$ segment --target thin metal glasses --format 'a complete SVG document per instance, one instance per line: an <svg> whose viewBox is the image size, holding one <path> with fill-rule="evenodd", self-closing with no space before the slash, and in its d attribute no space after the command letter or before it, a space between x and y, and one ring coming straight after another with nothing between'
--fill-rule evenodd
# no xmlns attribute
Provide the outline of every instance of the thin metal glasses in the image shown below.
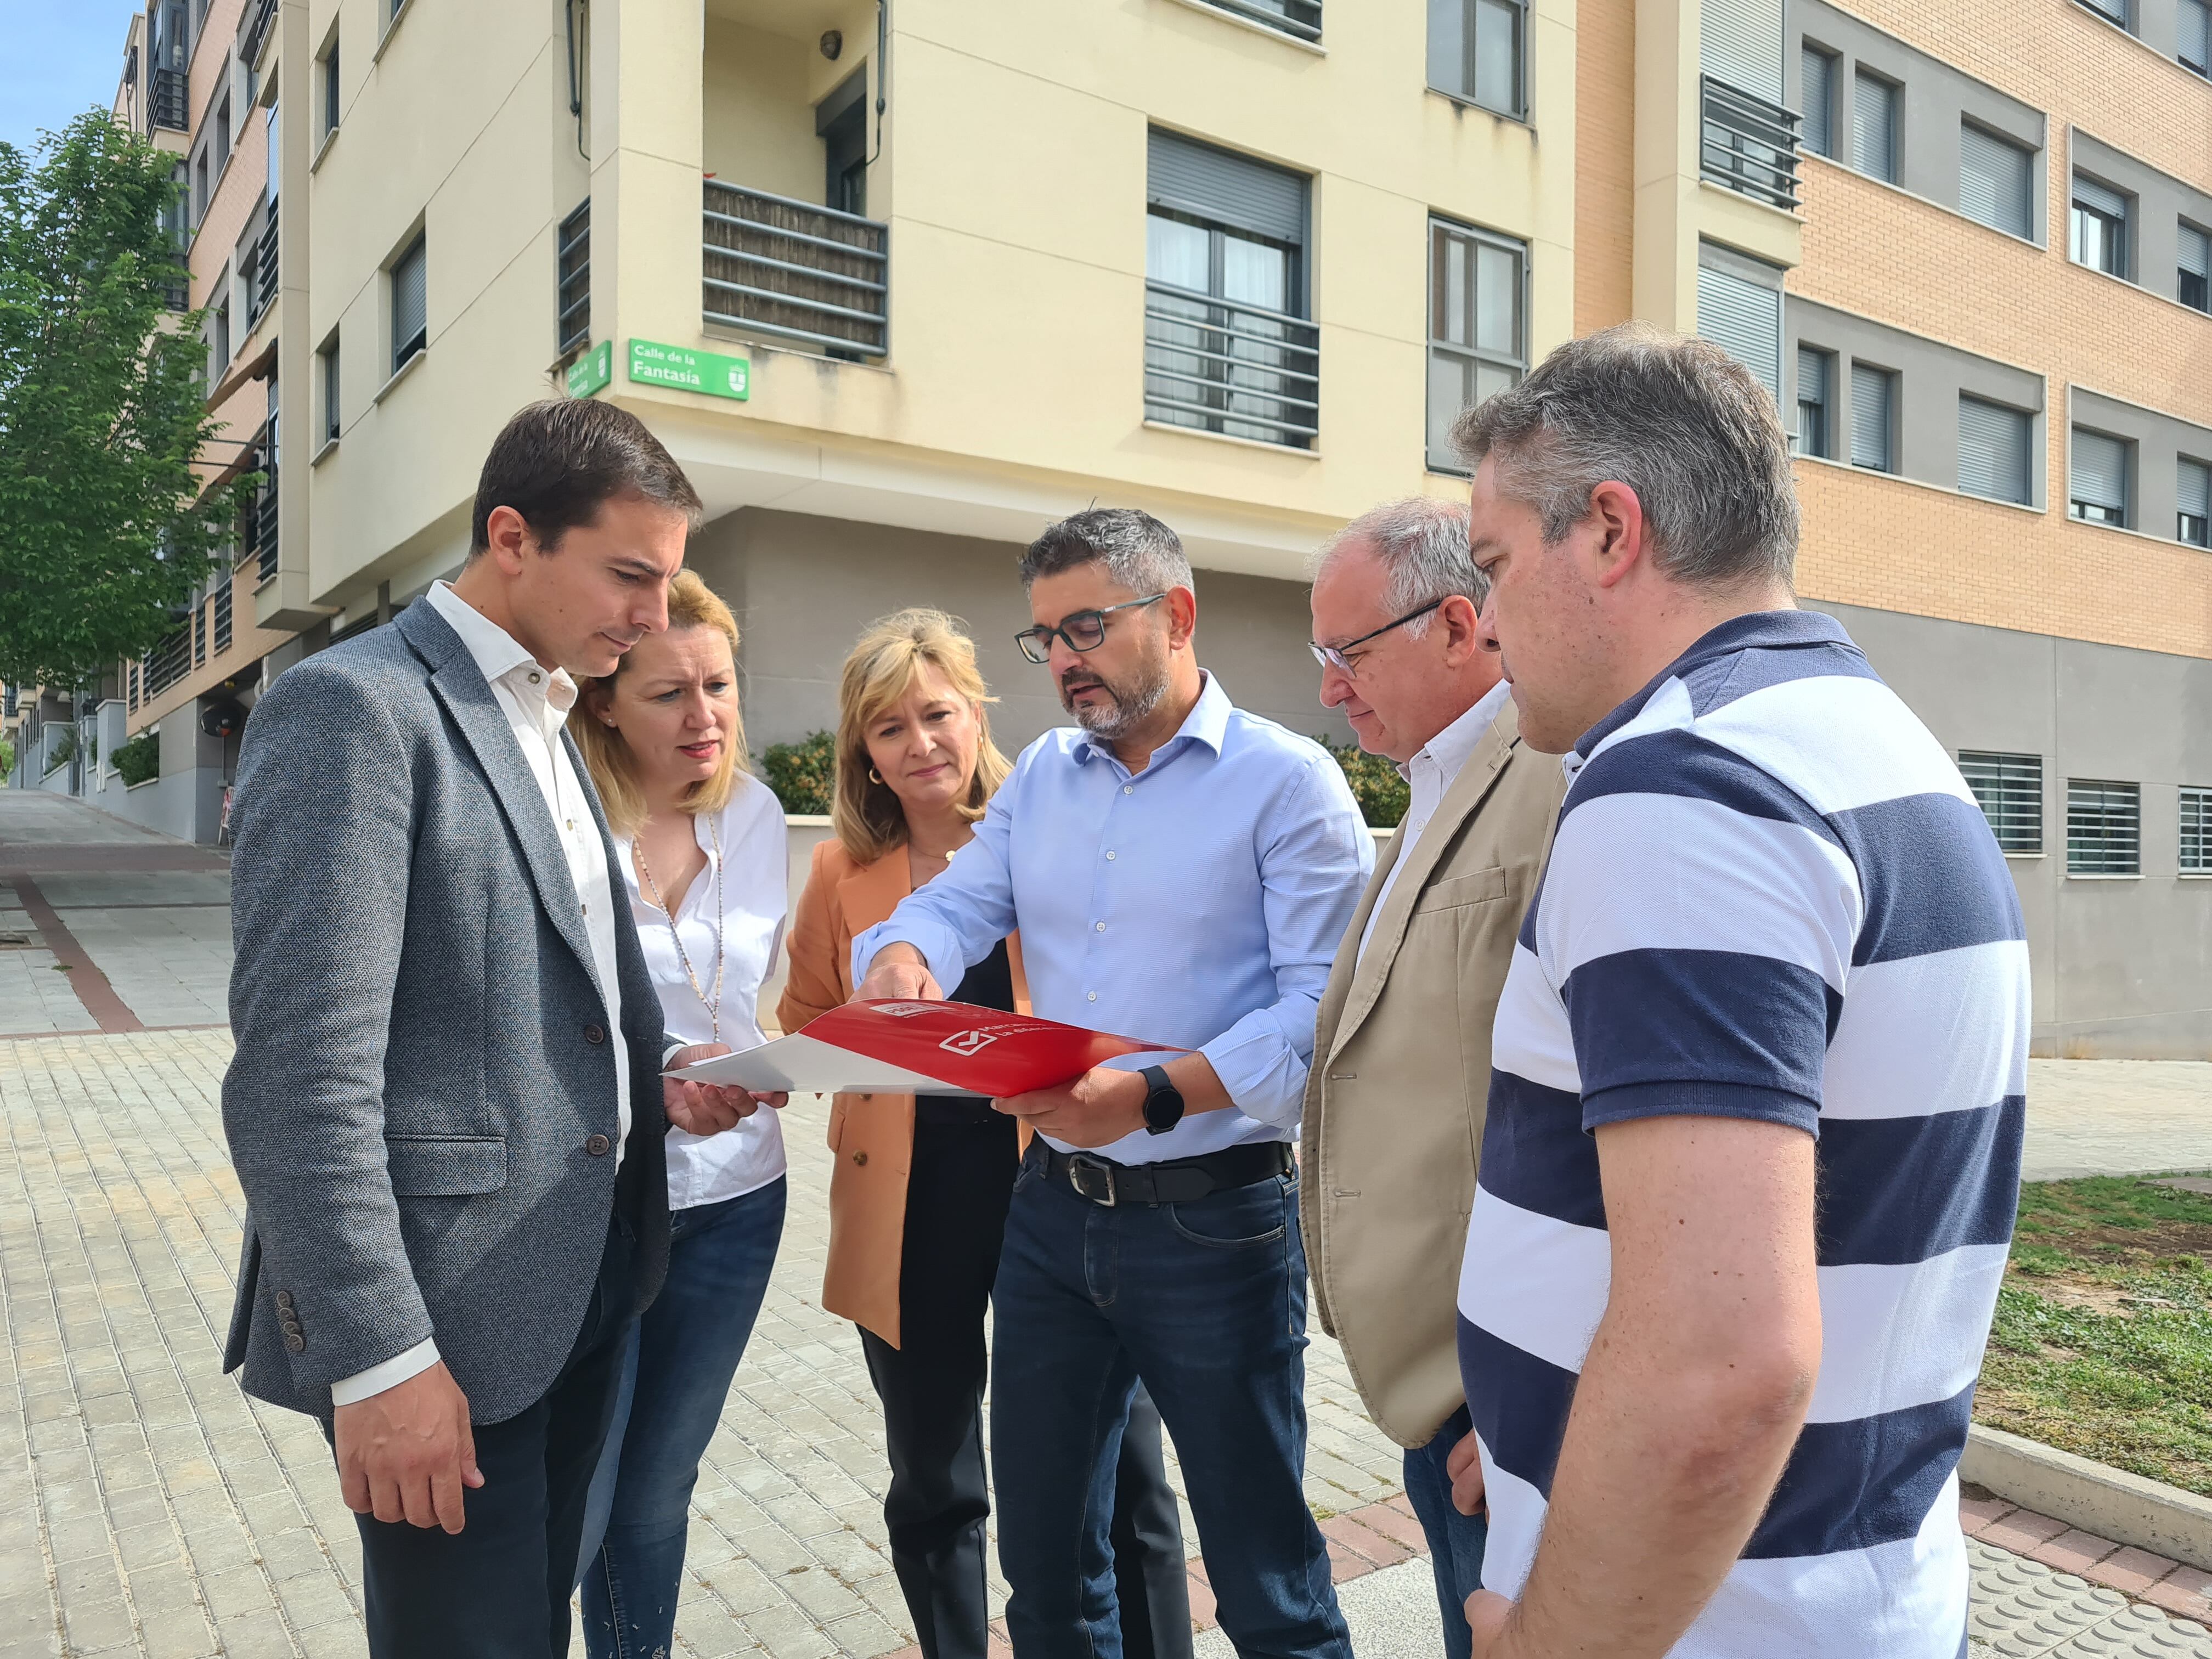
<svg viewBox="0 0 2212 1659"><path fill-rule="evenodd" d="M1346 654L1352 648L1413 621L1437 609L1451 595L1444 595L1370 632L1340 646L1327 646L1310 641L1310 647L1316 661L1325 668L1334 667L1348 676L1357 676L1357 665Z"/></svg>
<svg viewBox="0 0 2212 1659"><path fill-rule="evenodd" d="M1116 611L1147 606L1167 597L1164 592L1098 609L1079 611L1062 618L1058 627L1036 626L1016 634L1015 639L1025 659L1036 665L1048 662L1053 639L1063 640L1073 652L1082 653L1097 649L1104 641L1107 616Z"/></svg>

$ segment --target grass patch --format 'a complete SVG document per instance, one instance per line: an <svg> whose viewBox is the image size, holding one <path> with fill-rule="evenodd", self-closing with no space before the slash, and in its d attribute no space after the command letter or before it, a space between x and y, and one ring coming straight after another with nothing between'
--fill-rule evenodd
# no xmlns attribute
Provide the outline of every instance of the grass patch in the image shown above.
<svg viewBox="0 0 2212 1659"><path fill-rule="evenodd" d="M2212 1195L2159 1187L2146 1179L2100 1177L2024 1186L2014 1241L1976 1398L1977 1421L2212 1497Z"/></svg>

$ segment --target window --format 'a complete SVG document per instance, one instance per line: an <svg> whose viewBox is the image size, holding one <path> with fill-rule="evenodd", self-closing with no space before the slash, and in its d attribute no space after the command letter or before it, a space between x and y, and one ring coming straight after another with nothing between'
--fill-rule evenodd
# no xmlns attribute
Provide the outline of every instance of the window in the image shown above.
<svg viewBox="0 0 2212 1659"><path fill-rule="evenodd" d="M231 110L229 96L227 93L217 110L212 150L215 167L218 173L231 154Z"/></svg>
<svg viewBox="0 0 2212 1659"><path fill-rule="evenodd" d="M1428 0L1428 85L1450 96L1516 118L1524 113L1523 75L1526 0Z"/></svg>
<svg viewBox="0 0 2212 1659"><path fill-rule="evenodd" d="M391 268L392 372L395 374L427 347L427 258L425 237L420 233Z"/></svg>
<svg viewBox="0 0 2212 1659"><path fill-rule="evenodd" d="M1959 489L1965 493L2025 505L2032 501L2031 466L2033 417L2027 412L1962 393L1960 400L1959 434Z"/></svg>
<svg viewBox="0 0 2212 1659"><path fill-rule="evenodd" d="M1781 272L1741 256L1733 256L1701 241L1697 276L1697 333L1721 347L1747 367L1779 406L1781 386L1782 306Z"/></svg>
<svg viewBox="0 0 2212 1659"><path fill-rule="evenodd" d="M2178 263L2177 298L2183 303L2202 311L2212 312L2212 234L2184 221L2178 227Z"/></svg>
<svg viewBox="0 0 2212 1659"><path fill-rule="evenodd" d="M865 217L866 213L866 178L869 149L867 123L866 69L864 65L852 73L815 107L816 132L823 145L825 160L825 204L838 211Z"/></svg>
<svg viewBox="0 0 2212 1659"><path fill-rule="evenodd" d="M2212 548L2212 465L2182 456L2177 459L2177 539L2190 545Z"/></svg>
<svg viewBox="0 0 2212 1659"><path fill-rule="evenodd" d="M1322 37L1322 0L1204 0L1216 9L1304 40L1317 41Z"/></svg>
<svg viewBox="0 0 2212 1659"><path fill-rule="evenodd" d="M1894 436L1894 373L1855 362L1851 368L1851 465L1887 473L1896 470Z"/></svg>
<svg viewBox="0 0 2212 1659"><path fill-rule="evenodd" d="M2076 428L2073 428L2069 499L2070 516L2081 520L2124 527L2129 524L2129 445L2124 440Z"/></svg>
<svg viewBox="0 0 2212 1659"><path fill-rule="evenodd" d="M2040 756L1961 750L1959 758L1960 770L1988 820L2002 850L2009 854L2040 854L2043 851L2043 764Z"/></svg>
<svg viewBox="0 0 2212 1659"><path fill-rule="evenodd" d="M2124 28L2128 28L2130 21L2129 0L2080 0L2088 9Z"/></svg>
<svg viewBox="0 0 2212 1659"><path fill-rule="evenodd" d="M556 233L556 355L563 356L589 342L591 320L590 247L590 200L587 196L562 222Z"/></svg>
<svg viewBox="0 0 2212 1659"><path fill-rule="evenodd" d="M1146 290L1146 416L1152 421L1295 447L1308 447L1318 431L1318 332L1305 315L1304 252L1309 180L1304 176L1156 129L1149 138Z"/></svg>
<svg viewBox="0 0 2212 1659"><path fill-rule="evenodd" d="M1802 49L1802 100L1803 104L1802 145L1808 151L1832 158L1835 155L1835 108L1837 60L1832 53L1806 43Z"/></svg>
<svg viewBox="0 0 2212 1659"><path fill-rule="evenodd" d="M336 441L340 436L342 427L340 393L340 337L335 331L318 353L322 389L322 440L325 442Z"/></svg>
<svg viewBox="0 0 2212 1659"><path fill-rule="evenodd" d="M195 229L204 217L210 201L210 173L206 149L203 147L195 161L192 203L192 220Z"/></svg>
<svg viewBox="0 0 2212 1659"><path fill-rule="evenodd" d="M1801 344L1797 356L1797 453L1824 459L1832 459L1833 442L1834 355Z"/></svg>
<svg viewBox="0 0 2212 1659"><path fill-rule="evenodd" d="M339 41L334 32L331 42L320 62L320 71L323 135L326 137L338 129L342 114Z"/></svg>
<svg viewBox="0 0 2212 1659"><path fill-rule="evenodd" d="M2177 15L2177 59L2185 67L2200 75L2212 77L2212 0L2179 0Z"/></svg>
<svg viewBox="0 0 2212 1659"><path fill-rule="evenodd" d="M2077 173L2072 186L2072 258L2078 263L2125 279L2129 275L2128 243L2129 198Z"/></svg>
<svg viewBox="0 0 2212 1659"><path fill-rule="evenodd" d="M1854 165L1859 171L1887 182L1897 182L1896 161L1898 150L1898 86L1861 68L1856 74L1854 82Z"/></svg>
<svg viewBox="0 0 2212 1659"><path fill-rule="evenodd" d="M230 301L226 298L216 307L210 319L210 335L212 369L210 378L211 384L219 380L231 359L230 316ZM227 280L219 280L216 289L222 291L228 288Z"/></svg>
<svg viewBox="0 0 2212 1659"><path fill-rule="evenodd" d="M389 0L387 14L387 27L390 22L396 21L404 11L409 0Z"/></svg>
<svg viewBox="0 0 2212 1659"><path fill-rule="evenodd" d="M2184 874L2212 874L2212 788L2183 786L2179 791L2179 872Z"/></svg>
<svg viewBox="0 0 2212 1659"><path fill-rule="evenodd" d="M2033 232L2032 157L2029 151L1968 121L1961 126L1960 201L1961 212L1980 222L2025 239L2032 239Z"/></svg>
<svg viewBox="0 0 2212 1659"><path fill-rule="evenodd" d="M1524 299L1525 248L1519 243L1434 218L1430 222L1430 332L1427 379L1427 464L1432 471L1462 471L1464 465L1449 442L1450 429L1461 411L1518 382L1526 367Z"/></svg>
<svg viewBox="0 0 2212 1659"><path fill-rule="evenodd" d="M2130 782L2069 780L2068 790L2068 871L2069 874L2134 876L2140 874L2140 785Z"/></svg>

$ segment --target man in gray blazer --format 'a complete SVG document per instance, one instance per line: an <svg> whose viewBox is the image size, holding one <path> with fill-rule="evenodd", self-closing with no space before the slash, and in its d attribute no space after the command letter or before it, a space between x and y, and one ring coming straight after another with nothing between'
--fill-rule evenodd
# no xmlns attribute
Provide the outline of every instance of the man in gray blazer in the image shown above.
<svg viewBox="0 0 2212 1659"><path fill-rule="evenodd" d="M369 1647L378 1659L562 1659L586 1491L610 1419L623 1339L665 1276L668 1233L663 1137L669 1122L701 1133L730 1127L757 1103L744 1093L663 1084L664 1031L600 806L562 725L579 674L605 674L639 637L666 627L665 594L701 506L684 473L635 417L606 404L574 401L526 408L501 433L482 471L467 565L386 627L310 657L273 683L252 714L235 793L231 1014L237 1049L222 1091L227 1138L249 1206L227 1364L253 1396L322 1419L362 1534Z"/></svg>

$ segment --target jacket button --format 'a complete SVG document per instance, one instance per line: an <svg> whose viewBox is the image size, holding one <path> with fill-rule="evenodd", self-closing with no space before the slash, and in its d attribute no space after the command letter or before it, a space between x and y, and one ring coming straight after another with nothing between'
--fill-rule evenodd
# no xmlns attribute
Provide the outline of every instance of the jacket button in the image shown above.
<svg viewBox="0 0 2212 1659"><path fill-rule="evenodd" d="M304 1336L296 1331L286 1333L283 1340L285 1346L289 1352L296 1354L303 1352L306 1346Z"/></svg>
<svg viewBox="0 0 2212 1659"><path fill-rule="evenodd" d="M851 1159L856 1166L865 1166L869 1159L866 1151L855 1151Z"/></svg>
<svg viewBox="0 0 2212 1659"><path fill-rule="evenodd" d="M587 1042L595 1045L604 1044L607 1034L602 1027L595 1024L586 1025L583 1034Z"/></svg>
<svg viewBox="0 0 2212 1659"><path fill-rule="evenodd" d="M292 1293L285 1290L278 1290L275 1295L275 1303L278 1309L288 1315L294 1310L295 1303Z"/></svg>
<svg viewBox="0 0 2212 1659"><path fill-rule="evenodd" d="M605 1156L611 1149L612 1144L610 1138L603 1133L593 1133L588 1137L584 1145L588 1154L596 1158Z"/></svg>

